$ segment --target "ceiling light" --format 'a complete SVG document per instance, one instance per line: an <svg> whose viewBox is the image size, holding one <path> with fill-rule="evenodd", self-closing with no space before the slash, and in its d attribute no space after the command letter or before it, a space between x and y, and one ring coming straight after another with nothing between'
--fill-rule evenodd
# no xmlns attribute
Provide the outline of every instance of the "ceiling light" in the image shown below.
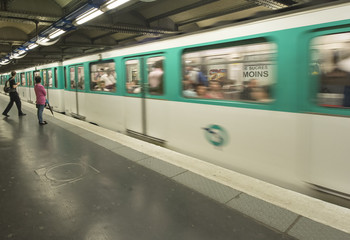
<svg viewBox="0 0 350 240"><path fill-rule="evenodd" d="M277 9L285 8L290 6L296 3L294 0L248 0L246 1L257 3L255 4L260 5L274 10Z"/></svg>
<svg viewBox="0 0 350 240"><path fill-rule="evenodd" d="M50 34L49 35L48 37L51 39L53 39L65 33L66 31L61 29L57 29L57 30Z"/></svg>
<svg viewBox="0 0 350 240"><path fill-rule="evenodd" d="M78 17L77 18L75 22L78 25L82 24L94 18L95 18L100 15L104 13L103 12L97 8L94 8L90 10L85 13L84 13Z"/></svg>
<svg viewBox="0 0 350 240"><path fill-rule="evenodd" d="M23 50L19 50L21 51L16 52L12 55L14 58L18 57L27 52Z"/></svg>
<svg viewBox="0 0 350 240"><path fill-rule="evenodd" d="M39 43L45 43L49 41L51 39L44 37L42 37L38 39L37 42L37 43L41 44Z"/></svg>
<svg viewBox="0 0 350 240"><path fill-rule="evenodd" d="M10 63L11 61L8 59L4 59L4 60L0 62L1 65L6 65Z"/></svg>
<svg viewBox="0 0 350 240"><path fill-rule="evenodd" d="M110 10L111 9L113 9L124 4L129 1L131 0L112 0L110 1L105 4L106 8Z"/></svg>
<svg viewBox="0 0 350 240"><path fill-rule="evenodd" d="M22 49L18 49L20 50L15 50L16 52L12 54L11 59L13 58L15 59L19 59L25 57L27 55L27 51Z"/></svg>
<svg viewBox="0 0 350 240"><path fill-rule="evenodd" d="M33 43L29 45L28 48L30 50L35 48L39 46L38 44L34 43Z"/></svg>

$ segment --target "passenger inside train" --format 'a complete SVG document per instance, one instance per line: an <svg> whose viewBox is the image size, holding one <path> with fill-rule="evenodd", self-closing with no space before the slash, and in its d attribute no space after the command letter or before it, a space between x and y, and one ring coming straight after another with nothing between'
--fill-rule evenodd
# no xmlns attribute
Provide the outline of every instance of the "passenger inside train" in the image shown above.
<svg viewBox="0 0 350 240"><path fill-rule="evenodd" d="M317 101L319 105L324 107L341 108L350 107L350 92L349 94L350 81L349 56L350 52L348 43L346 41L350 36L349 32L317 37L312 41L312 51L311 76L313 76L315 81L320 88L314 91L317 92Z"/></svg>
<svg viewBox="0 0 350 240"><path fill-rule="evenodd" d="M117 77L116 75L114 62L104 62L100 63L93 63L90 65L91 77L90 88L92 91L96 91L115 92L116 90Z"/></svg>
<svg viewBox="0 0 350 240"><path fill-rule="evenodd" d="M238 101L268 102L272 101L271 94L272 87L275 81L275 72L276 68L275 57L275 46L270 43L261 43L257 44L250 44L238 47L234 47L215 48L207 50L201 50L191 49L191 52L183 54L184 77L182 78L187 80L182 82L184 91L183 96L189 98L194 98L200 96L200 98L229 100ZM197 85L201 85L200 91L208 91L205 94L197 92ZM188 94L193 90L196 94Z"/></svg>
<svg viewBox="0 0 350 240"><path fill-rule="evenodd" d="M149 93L155 95L159 95L163 94L163 81L164 81L163 77L164 73L163 66L163 60L157 60L152 66L148 76L149 86Z"/></svg>

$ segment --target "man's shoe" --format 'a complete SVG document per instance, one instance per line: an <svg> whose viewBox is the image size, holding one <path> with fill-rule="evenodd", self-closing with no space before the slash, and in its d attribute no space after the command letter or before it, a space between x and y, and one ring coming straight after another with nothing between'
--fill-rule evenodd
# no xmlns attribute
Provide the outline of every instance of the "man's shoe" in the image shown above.
<svg viewBox="0 0 350 240"><path fill-rule="evenodd" d="M3 116L7 117L11 116L10 115L3 113L2 114Z"/></svg>
<svg viewBox="0 0 350 240"><path fill-rule="evenodd" d="M48 123L45 121L40 123L38 124L40 125L46 125Z"/></svg>
<svg viewBox="0 0 350 240"><path fill-rule="evenodd" d="M21 113L21 114L18 115L20 116L25 116L26 114L25 113Z"/></svg>

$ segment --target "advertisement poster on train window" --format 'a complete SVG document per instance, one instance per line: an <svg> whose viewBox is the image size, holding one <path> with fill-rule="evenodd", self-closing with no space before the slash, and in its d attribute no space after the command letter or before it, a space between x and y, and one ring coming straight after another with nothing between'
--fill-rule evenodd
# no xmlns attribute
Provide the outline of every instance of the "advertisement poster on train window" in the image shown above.
<svg viewBox="0 0 350 240"><path fill-rule="evenodd" d="M227 76L227 69L221 68L211 68L209 71L209 81L216 80L222 82L225 80L226 80Z"/></svg>
<svg viewBox="0 0 350 240"><path fill-rule="evenodd" d="M224 82L227 78L227 65L225 64L219 64L217 63L222 63L226 61L226 59L222 57L217 57L213 58L209 58L207 59L208 67L208 80L211 81L215 80L220 82Z"/></svg>
<svg viewBox="0 0 350 240"><path fill-rule="evenodd" d="M271 84L273 79L273 75L274 65L270 64L251 64L247 65L243 65L243 81L248 81L252 79L256 79L262 85L267 85Z"/></svg>
<svg viewBox="0 0 350 240"><path fill-rule="evenodd" d="M244 56L244 60L245 62L243 66L243 81L249 81L253 79L256 79L259 83L261 85L269 85L273 83L272 80L273 82L274 76L273 78L274 69L275 65L271 62L272 54L270 53L265 53L263 54L253 54Z"/></svg>

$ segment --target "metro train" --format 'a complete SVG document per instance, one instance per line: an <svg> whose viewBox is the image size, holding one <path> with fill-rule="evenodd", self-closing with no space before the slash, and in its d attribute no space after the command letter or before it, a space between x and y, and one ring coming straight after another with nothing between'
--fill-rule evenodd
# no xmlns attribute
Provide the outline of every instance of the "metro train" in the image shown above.
<svg viewBox="0 0 350 240"><path fill-rule="evenodd" d="M48 91L48 99L55 110L109 129L156 143L168 148L277 185L304 193L311 187L345 198L350 198L350 158L348 154L350 139L350 2L306 11L296 11L269 18L242 22L189 34L181 35L146 43L130 46L28 69L17 69L17 80L22 83L18 89L22 101L34 102L33 77L40 74ZM0 80L2 86L10 73L2 73Z"/></svg>

